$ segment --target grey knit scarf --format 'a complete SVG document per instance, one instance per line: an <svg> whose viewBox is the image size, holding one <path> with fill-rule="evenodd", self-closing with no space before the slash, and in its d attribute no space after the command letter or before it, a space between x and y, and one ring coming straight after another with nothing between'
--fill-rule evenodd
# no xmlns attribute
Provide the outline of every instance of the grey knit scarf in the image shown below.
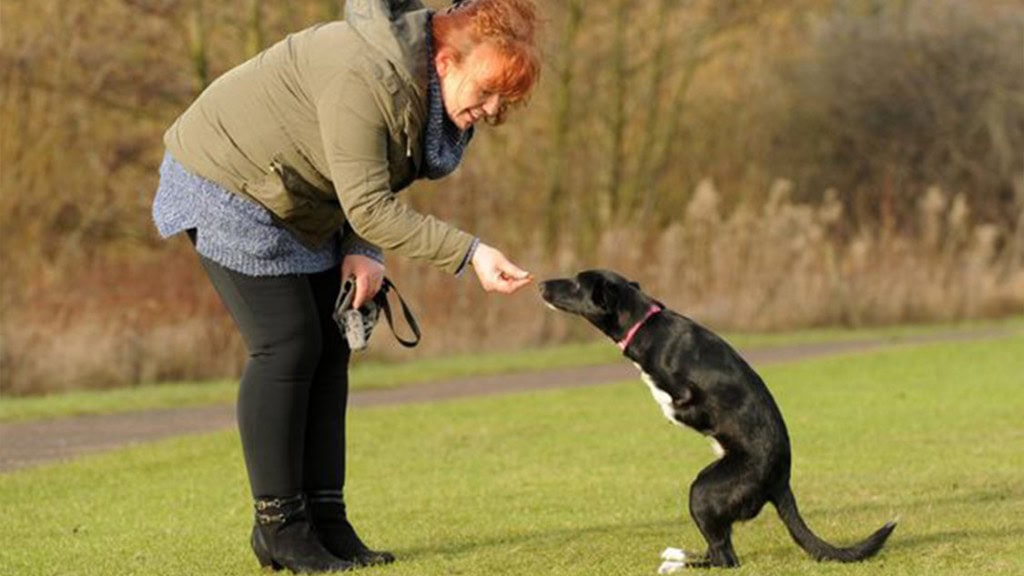
<svg viewBox="0 0 1024 576"><path fill-rule="evenodd" d="M434 65L430 24L428 20L427 33L427 50L429 75L427 95L427 118L424 133L424 159L423 176L433 180L447 176L456 169L461 161L465 149L473 136L474 130L472 126L464 131L460 130L448 116L443 101L438 73Z"/></svg>

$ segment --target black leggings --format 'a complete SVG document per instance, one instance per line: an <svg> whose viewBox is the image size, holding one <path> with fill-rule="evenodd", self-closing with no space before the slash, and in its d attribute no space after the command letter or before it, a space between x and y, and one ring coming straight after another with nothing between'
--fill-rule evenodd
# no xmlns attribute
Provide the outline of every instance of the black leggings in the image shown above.
<svg viewBox="0 0 1024 576"><path fill-rule="evenodd" d="M345 475L345 420L348 392L347 372L350 350L331 317L340 284L340 267L314 274L262 277L247 276L228 269L200 255L202 265L241 332L249 353L238 395L237 418L250 485L254 498L283 497L311 491L342 489Z"/></svg>

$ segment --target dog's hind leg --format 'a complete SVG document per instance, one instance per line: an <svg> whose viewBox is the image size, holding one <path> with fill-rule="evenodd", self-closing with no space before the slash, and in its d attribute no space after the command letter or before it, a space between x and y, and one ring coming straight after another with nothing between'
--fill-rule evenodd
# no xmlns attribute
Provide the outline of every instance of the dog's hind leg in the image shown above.
<svg viewBox="0 0 1024 576"><path fill-rule="evenodd" d="M703 557L689 558L685 564L689 567L738 567L740 563L732 545L731 536L731 522L717 518L693 514L695 520L708 545L707 551Z"/></svg>
<svg viewBox="0 0 1024 576"><path fill-rule="evenodd" d="M759 492L743 474L747 468L740 457L731 454L713 463L703 470L691 486L689 502L690 513L708 546L706 555L702 558L694 558L687 562L688 566L699 567L739 567L739 560L734 550L731 538L732 526L734 522L751 518L756 515L764 503L755 496Z"/></svg>

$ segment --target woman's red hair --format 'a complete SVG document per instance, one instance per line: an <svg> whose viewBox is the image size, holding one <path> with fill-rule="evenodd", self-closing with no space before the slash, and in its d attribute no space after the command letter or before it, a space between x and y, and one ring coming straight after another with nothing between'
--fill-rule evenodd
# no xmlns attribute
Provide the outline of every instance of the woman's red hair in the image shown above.
<svg viewBox="0 0 1024 576"><path fill-rule="evenodd" d="M515 104L525 100L540 76L540 61L539 52L535 45L535 32L537 25L536 12L532 0L467 0L460 5L434 15L432 19L433 48L436 53L445 48L454 50L460 61L481 44L486 44L495 51L495 75L488 81L490 91L501 95L507 104ZM495 122L500 123L504 118L504 109Z"/></svg>

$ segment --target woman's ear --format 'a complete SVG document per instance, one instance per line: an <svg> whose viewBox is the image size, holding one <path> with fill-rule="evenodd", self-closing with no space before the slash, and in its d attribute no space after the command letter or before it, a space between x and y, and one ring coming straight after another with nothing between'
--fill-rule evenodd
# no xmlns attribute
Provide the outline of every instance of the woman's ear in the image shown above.
<svg viewBox="0 0 1024 576"><path fill-rule="evenodd" d="M449 47L443 47L436 52L434 59L434 63L439 77L443 78L447 76L450 72L458 63L458 55L455 50Z"/></svg>

